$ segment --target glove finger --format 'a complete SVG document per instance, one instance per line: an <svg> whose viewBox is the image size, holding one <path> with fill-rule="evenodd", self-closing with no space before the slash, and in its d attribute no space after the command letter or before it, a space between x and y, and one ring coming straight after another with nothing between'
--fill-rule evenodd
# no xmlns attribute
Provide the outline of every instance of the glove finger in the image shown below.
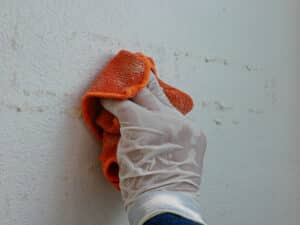
<svg viewBox="0 0 300 225"><path fill-rule="evenodd" d="M151 72L150 77L150 78L148 82L147 87L150 91L159 101L165 105L173 108L173 107L169 100L165 94L163 90L159 84L157 78Z"/></svg>
<svg viewBox="0 0 300 225"><path fill-rule="evenodd" d="M132 98L132 101L141 106L151 111L160 111L160 110L162 107L163 106L161 102L152 94L148 88L145 88L141 90L136 96Z"/></svg>
<svg viewBox="0 0 300 225"><path fill-rule="evenodd" d="M116 116L121 124L127 122L131 123L136 121L137 119L137 115L141 113L141 110L143 110L143 108L133 102L129 100L117 100L105 99L101 99L101 103L105 109L112 113L115 117Z"/></svg>

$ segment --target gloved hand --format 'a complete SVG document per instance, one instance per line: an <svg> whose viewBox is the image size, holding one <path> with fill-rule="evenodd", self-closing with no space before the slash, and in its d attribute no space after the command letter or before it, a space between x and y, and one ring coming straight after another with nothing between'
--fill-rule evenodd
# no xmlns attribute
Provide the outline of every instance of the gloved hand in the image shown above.
<svg viewBox="0 0 300 225"><path fill-rule="evenodd" d="M117 117L120 123L121 138L118 145L117 157L119 166L120 187L125 206L129 216L129 220L132 225L136 225L141 224L150 218L158 214L166 212L170 212L204 224L200 214L199 204L196 200L196 195L199 190L204 153L206 148L206 137L202 132L196 129L190 121L173 107L159 85L154 75L151 75L149 83L132 101L128 100L121 101L113 100L102 100L101 102L105 109L109 111Z"/></svg>

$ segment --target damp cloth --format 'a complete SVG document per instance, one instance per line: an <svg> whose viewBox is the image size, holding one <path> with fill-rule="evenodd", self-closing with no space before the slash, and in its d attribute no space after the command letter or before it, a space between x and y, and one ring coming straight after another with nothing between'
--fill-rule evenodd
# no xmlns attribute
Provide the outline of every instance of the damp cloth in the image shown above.
<svg viewBox="0 0 300 225"><path fill-rule="evenodd" d="M132 53L125 50L120 50L106 65L103 69L96 77L82 97L82 114L85 122L95 136L98 141L102 143L102 151L100 157L101 164L104 176L115 188L119 189L119 180L118 173L119 169L117 159L117 147L120 136L120 125L118 119L102 107L100 99L108 98L109 99L123 100L132 98L141 90L146 87L151 73L152 72L158 80L159 84L173 106L184 115L193 109L193 100L189 95L178 89L162 81L158 76L153 59L141 53Z"/></svg>

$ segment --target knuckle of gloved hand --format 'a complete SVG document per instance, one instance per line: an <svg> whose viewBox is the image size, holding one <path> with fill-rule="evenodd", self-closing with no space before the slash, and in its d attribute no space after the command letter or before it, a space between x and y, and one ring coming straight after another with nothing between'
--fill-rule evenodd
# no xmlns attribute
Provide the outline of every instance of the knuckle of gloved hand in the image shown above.
<svg viewBox="0 0 300 225"><path fill-rule="evenodd" d="M192 145L197 148L204 152L205 152L207 144L207 138L205 134L204 134L202 130L198 129L196 130L194 130L194 134L192 139L191 140L195 139L194 140L193 142L192 140Z"/></svg>
<svg viewBox="0 0 300 225"><path fill-rule="evenodd" d="M203 131L189 120L187 120L188 126L190 127L191 131L194 136L204 138L206 139L206 137Z"/></svg>
<svg viewBox="0 0 300 225"><path fill-rule="evenodd" d="M117 115L118 114L120 118L119 119L121 123L124 122L132 122L136 120L137 120L138 117L137 114L136 110L131 107L127 107L129 106L126 104L122 104L118 107L118 111Z"/></svg>
<svg viewBox="0 0 300 225"><path fill-rule="evenodd" d="M196 131L196 135L199 139L201 142L206 144L207 142L207 138L203 131L201 129L197 129Z"/></svg>
<svg viewBox="0 0 300 225"><path fill-rule="evenodd" d="M171 139L176 142L181 141L179 140L184 140L192 135L192 128L189 123L185 120L179 117L175 118L177 119L172 119L169 121L163 121L165 125L163 130L165 135L166 135Z"/></svg>
<svg viewBox="0 0 300 225"><path fill-rule="evenodd" d="M122 134L122 139L128 141L136 141L140 138L141 134L137 131L131 128L132 127L126 127L128 128L124 128Z"/></svg>

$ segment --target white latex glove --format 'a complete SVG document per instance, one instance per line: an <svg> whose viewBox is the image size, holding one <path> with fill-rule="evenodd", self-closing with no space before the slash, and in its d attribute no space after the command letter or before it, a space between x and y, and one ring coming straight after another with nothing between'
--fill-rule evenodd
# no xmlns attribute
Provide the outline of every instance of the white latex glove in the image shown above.
<svg viewBox="0 0 300 225"><path fill-rule="evenodd" d="M149 83L132 101L128 100L121 101L111 100L102 100L103 106L118 118L121 126L121 138L118 145L117 156L119 167L120 188L125 205L129 216L129 220L132 225L136 225L141 224L155 215L166 212L170 212L204 224L200 214L199 204L196 200L196 195L199 191L204 153L206 148L206 137L202 132L194 128L192 123L172 106L163 92L155 77L152 74Z"/></svg>

